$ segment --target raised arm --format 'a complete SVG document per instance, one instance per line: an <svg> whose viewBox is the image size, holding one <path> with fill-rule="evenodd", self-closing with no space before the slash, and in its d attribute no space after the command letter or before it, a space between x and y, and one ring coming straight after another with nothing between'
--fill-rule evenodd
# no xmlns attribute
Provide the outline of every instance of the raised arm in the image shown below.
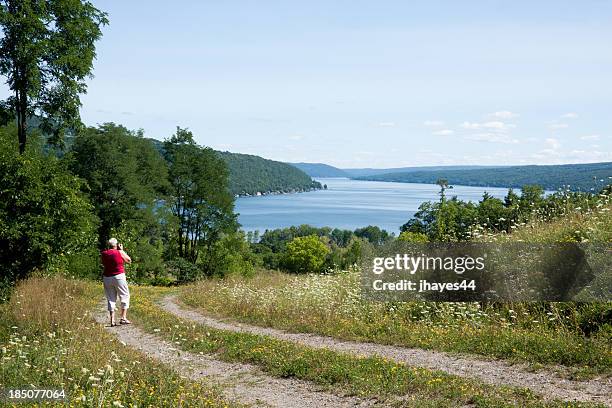
<svg viewBox="0 0 612 408"><path fill-rule="evenodd" d="M122 258L124 262L130 264L132 261L129 255L122 249L121 248L120 253Z"/></svg>

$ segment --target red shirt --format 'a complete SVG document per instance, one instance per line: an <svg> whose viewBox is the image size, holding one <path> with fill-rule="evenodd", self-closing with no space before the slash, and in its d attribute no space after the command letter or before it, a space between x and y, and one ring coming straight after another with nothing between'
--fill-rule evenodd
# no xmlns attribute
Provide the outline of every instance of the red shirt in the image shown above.
<svg viewBox="0 0 612 408"><path fill-rule="evenodd" d="M101 255L104 268L103 276L112 276L120 274L125 272L124 267L124 263L123 259L119 250L115 249L111 249L102 251Z"/></svg>

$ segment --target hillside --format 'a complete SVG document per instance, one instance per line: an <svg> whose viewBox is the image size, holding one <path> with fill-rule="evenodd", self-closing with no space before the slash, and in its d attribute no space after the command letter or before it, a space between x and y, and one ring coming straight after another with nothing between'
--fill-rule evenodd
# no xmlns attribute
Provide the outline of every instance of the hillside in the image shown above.
<svg viewBox="0 0 612 408"><path fill-rule="evenodd" d="M376 176L384 174L423 171L450 170L457 170L480 169L499 167L497 166L454 165L456 166L423 166L417 167L413 166L411 167L389 168L353 168L341 169L350 177L357 177Z"/></svg>
<svg viewBox="0 0 612 408"><path fill-rule="evenodd" d="M454 170L477 169L493 168L499 166L476 166L472 165L440 166L403 167L395 168L346 168L342 169L323 163L307 163L302 162L298 163L287 163L303 171L311 177L321 177L325 178L342 177L352 178L370 176L376 176L384 174L406 172L444 170Z"/></svg>
<svg viewBox="0 0 612 408"><path fill-rule="evenodd" d="M244 154L225 152L217 152L228 164L230 175L230 189L233 194L248 195L253 195L259 192L263 194L268 193L284 193L305 191L321 188L321 184L313 180L304 172L288 164L262 158L258 156Z"/></svg>
<svg viewBox="0 0 612 408"><path fill-rule="evenodd" d="M307 174L311 177L327 177L331 178L336 177L351 177L343 170L326 164L320 163L288 163L291 165L301 170Z"/></svg>
<svg viewBox="0 0 612 408"><path fill-rule="evenodd" d="M412 183L434 183L441 178L446 178L450 184L490 187L512 187L519 188L525 185L536 184L550 190L560 189L566 186L575 191L587 191L600 189L609 182L609 178L612 177L612 162L604 163L557 165L534 165L503 167L498 168L453 170L449 169L424 171L403 172L356 177L360 180L367 180Z"/></svg>
<svg viewBox="0 0 612 408"><path fill-rule="evenodd" d="M288 193L306 191L322 188L321 184L313 180L304 172L288 164L263 158L258 156L245 154L217 151L227 164L230 174L230 192L235 195L251 195L275 193ZM159 151L163 153L163 143L155 139L149 139Z"/></svg>

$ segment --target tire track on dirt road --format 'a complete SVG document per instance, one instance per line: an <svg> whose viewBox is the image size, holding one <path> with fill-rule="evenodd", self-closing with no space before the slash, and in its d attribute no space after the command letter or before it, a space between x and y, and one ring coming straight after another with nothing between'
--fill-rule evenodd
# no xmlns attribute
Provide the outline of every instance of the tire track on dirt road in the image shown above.
<svg viewBox="0 0 612 408"><path fill-rule="evenodd" d="M367 400L354 397L345 397L322 391L313 384L306 381L288 378L277 378L269 376L255 366L244 364L230 363L217 360L212 356L185 352L174 348L172 343L163 340L158 337L145 332L133 324L113 327L107 326L108 315L100 313L95 316L96 320L124 344L140 351L147 355L171 367L181 375L192 380L205 380L212 385L218 385L226 398L243 404L284 408L309 408L330 407L339 408L376 406L376 400Z"/></svg>
<svg viewBox="0 0 612 408"><path fill-rule="evenodd" d="M575 381L563 378L548 370L530 371L526 365L512 364L498 360L486 360L465 356L456 356L446 353L427 350L386 345L374 343L339 340L334 338L306 333L292 333L276 329L226 321L206 316L179 304L175 294L162 299L160 305L167 311L177 316L217 329L263 335L316 348L326 348L336 351L365 356L377 356L404 363L411 366L443 371L449 374L476 379L495 386L511 386L527 388L547 399L557 399L568 401L593 402L612 406L612 378L596 378L584 381Z"/></svg>

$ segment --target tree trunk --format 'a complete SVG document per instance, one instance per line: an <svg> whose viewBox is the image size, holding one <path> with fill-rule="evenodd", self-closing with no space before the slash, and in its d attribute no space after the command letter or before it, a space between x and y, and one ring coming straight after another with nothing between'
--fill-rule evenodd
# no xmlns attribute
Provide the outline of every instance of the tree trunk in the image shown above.
<svg viewBox="0 0 612 408"><path fill-rule="evenodd" d="M25 89L17 90L17 118L19 150L20 154L23 154L25 151L27 135L26 133L27 129L27 97Z"/></svg>

